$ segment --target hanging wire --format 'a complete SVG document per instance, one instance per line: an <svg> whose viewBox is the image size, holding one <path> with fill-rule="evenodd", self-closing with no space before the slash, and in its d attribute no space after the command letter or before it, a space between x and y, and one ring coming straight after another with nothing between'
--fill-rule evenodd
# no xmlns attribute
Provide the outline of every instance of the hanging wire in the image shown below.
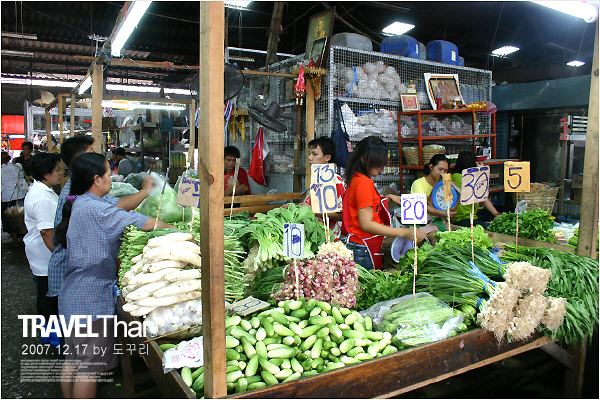
<svg viewBox="0 0 600 400"><path fill-rule="evenodd" d="M581 39L580 43L579 48L576 55L575 60L578 60L581 50L586 32L589 25L596 25L594 24L588 24L586 23L585 27L583 30ZM573 77L576 68L572 66L572 70L571 77Z"/></svg>
<svg viewBox="0 0 600 400"><path fill-rule="evenodd" d="M497 34L501 18L505 4L505 2L502 2L502 6L498 19L496 28L493 36L492 41L489 52L487 57L485 69L487 70L489 65L489 62L494 45L496 34Z"/></svg>

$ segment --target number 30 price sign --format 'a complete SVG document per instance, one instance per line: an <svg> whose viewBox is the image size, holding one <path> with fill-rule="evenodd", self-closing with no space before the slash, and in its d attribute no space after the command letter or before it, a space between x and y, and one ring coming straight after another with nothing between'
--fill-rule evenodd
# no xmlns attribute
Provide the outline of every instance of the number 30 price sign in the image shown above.
<svg viewBox="0 0 600 400"><path fill-rule="evenodd" d="M338 203L334 168L334 164L313 164L311 167L311 178L310 195L313 213L332 213L340 210L340 206Z"/></svg>
<svg viewBox="0 0 600 400"><path fill-rule="evenodd" d="M489 186L489 167L486 166L469 168L462 171L461 200L460 198L461 205L467 205L481 202L488 198Z"/></svg>

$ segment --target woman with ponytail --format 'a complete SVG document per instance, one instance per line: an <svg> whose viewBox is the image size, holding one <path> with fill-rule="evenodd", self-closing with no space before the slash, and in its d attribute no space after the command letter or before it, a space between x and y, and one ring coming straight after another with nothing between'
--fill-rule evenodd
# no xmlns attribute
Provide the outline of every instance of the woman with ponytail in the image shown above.
<svg viewBox="0 0 600 400"><path fill-rule="evenodd" d="M114 350L114 318L105 318L115 315L117 268L117 255L122 234L128 225L133 225L145 231L153 230L156 220L133 211L127 211L101 199L111 190L112 183L109 164L102 155L94 153L82 153L72 163L71 189L63 208L62 220L55 230L55 240L67 249L67 267L63 284L59 293L59 314L64 316L67 326L75 326L75 319L84 324L88 321L94 321L85 327L85 337L77 337L74 333L64 339L69 352L64 365L61 386L65 398L93 398L96 394L96 374L116 367L118 360ZM158 220L157 228L173 227Z"/></svg>

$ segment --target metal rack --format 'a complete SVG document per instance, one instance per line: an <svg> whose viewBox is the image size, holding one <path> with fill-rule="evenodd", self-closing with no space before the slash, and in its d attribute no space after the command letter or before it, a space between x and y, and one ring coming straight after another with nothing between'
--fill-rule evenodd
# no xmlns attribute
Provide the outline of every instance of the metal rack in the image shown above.
<svg viewBox="0 0 600 400"><path fill-rule="evenodd" d="M370 135L378 136L391 145L389 161L383 172L374 179L379 188L391 184L402 185L401 149L391 144L398 143L400 122L398 116L401 109L397 94L378 92L366 93L378 98L367 98L364 93L357 93L355 84L351 87L348 77L355 81L354 76L359 74L351 67L362 67L369 63L378 63L394 69L404 87L412 81L416 86L421 110L432 110L425 90L424 73L458 74L461 92L466 103L491 100L492 73L489 71L391 55L377 52L358 50L334 45L330 49L330 74L323 78L322 98L316 102L315 120L316 136L330 136L334 119L333 101L338 99L350 109L356 118L355 122L345 118L346 129L354 145L363 138ZM492 116L478 114L479 131L488 134L492 131ZM378 121L368 115L373 114L383 120ZM464 139L455 145L464 147ZM368 117L369 125L364 124ZM456 139L464 135L457 135Z"/></svg>

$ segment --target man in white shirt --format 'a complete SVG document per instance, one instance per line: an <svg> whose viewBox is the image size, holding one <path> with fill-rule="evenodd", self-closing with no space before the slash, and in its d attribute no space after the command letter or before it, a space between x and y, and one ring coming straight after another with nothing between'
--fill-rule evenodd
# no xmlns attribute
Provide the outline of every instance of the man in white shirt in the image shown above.
<svg viewBox="0 0 600 400"><path fill-rule="evenodd" d="M25 244L25 252L32 271L36 278L37 288L37 313L44 316L47 322L50 315L58 315L57 303L46 296L48 289L48 265L54 246L52 241L54 228L54 221L58 200L58 196L51 188L60 183L62 176L60 165L60 155L56 153L36 153L32 158L31 170L34 182L27 194L24 203L25 212L24 219L28 231L23 240Z"/></svg>
<svg viewBox="0 0 600 400"><path fill-rule="evenodd" d="M25 179L23 169L20 164L13 164L9 163L11 158L9 154L3 151L1 161L1 179L2 223L3 231L9 233L12 237L14 247L18 246L19 240L17 229L5 215L4 212L10 207L17 205L22 205L25 196L28 190L28 185Z"/></svg>

